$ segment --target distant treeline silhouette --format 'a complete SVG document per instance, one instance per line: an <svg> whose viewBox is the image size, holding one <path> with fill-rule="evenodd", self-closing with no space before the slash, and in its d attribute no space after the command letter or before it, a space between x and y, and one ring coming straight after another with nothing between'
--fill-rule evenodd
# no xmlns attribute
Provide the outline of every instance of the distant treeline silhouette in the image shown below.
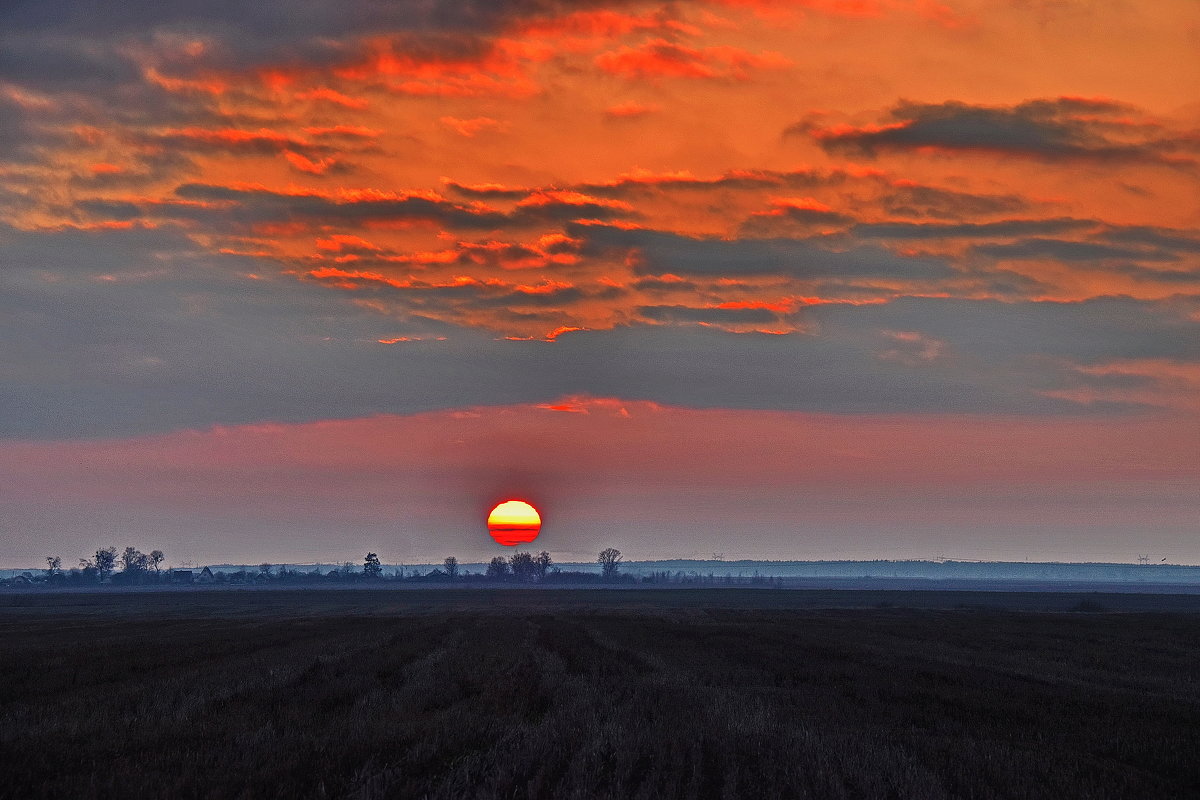
<svg viewBox="0 0 1200 800"><path fill-rule="evenodd" d="M39 584L59 585L126 584L158 583L170 580L170 571L161 569L166 555L158 548L145 553L129 545L120 554L114 546L97 549L91 558L79 559L77 567L64 571L62 558L58 556L46 556L47 567L39 573L27 572L0 582L4 585Z"/></svg>
<svg viewBox="0 0 1200 800"><path fill-rule="evenodd" d="M164 552L156 549L146 554L131 545L119 553L115 547L98 548L90 559L80 559L78 567L63 570L61 557L46 556L47 568L36 573L31 571L0 581L0 586L19 587L169 585L189 584L216 585L362 583L451 583L472 585L511 584L582 585L624 584L727 585L778 585L778 579L756 575L749 577L666 570L634 575L620 571L622 553L614 548L606 548L597 555L600 573L565 569L556 566L547 550L536 554L522 551L492 558L482 573L464 570L455 556L446 557L441 566L432 569L411 567L384 568L376 552L367 552L361 564L347 561L336 567L304 569L262 562L257 569L163 568Z"/></svg>

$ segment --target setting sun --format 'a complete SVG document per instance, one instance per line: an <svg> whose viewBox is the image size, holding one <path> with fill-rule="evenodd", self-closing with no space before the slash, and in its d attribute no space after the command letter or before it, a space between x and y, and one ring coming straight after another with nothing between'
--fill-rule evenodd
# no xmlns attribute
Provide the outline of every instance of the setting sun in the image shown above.
<svg viewBox="0 0 1200 800"><path fill-rule="evenodd" d="M538 536L541 524L541 518L538 511L529 503L518 500L509 500L499 504L490 512L487 522L490 535L501 545L510 546L531 542Z"/></svg>

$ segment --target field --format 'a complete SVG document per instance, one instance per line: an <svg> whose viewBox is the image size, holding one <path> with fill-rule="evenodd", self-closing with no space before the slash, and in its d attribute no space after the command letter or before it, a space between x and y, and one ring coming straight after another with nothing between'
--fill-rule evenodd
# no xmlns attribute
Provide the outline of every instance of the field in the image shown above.
<svg viewBox="0 0 1200 800"><path fill-rule="evenodd" d="M156 592L0 595L0 797L327 797L764 798L775 797L1196 797L1200 788L1200 597L736 590L510 590Z"/></svg>

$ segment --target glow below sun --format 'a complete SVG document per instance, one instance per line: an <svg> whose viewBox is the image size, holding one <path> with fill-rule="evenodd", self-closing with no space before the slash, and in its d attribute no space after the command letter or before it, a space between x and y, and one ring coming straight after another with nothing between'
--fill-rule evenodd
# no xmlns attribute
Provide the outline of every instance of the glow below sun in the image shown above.
<svg viewBox="0 0 1200 800"><path fill-rule="evenodd" d="M537 510L527 502L516 500L508 500L497 505L490 513L487 520L489 533L498 543L507 546L512 546L533 541L540 531L541 518Z"/></svg>

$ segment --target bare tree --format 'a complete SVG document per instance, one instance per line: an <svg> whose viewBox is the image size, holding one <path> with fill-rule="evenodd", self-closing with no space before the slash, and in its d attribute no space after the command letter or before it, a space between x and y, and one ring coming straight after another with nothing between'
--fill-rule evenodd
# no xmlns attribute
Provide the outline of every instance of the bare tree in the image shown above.
<svg viewBox="0 0 1200 800"><path fill-rule="evenodd" d="M382 566L379 558L375 552L368 552L364 560L363 573L366 578L373 579L381 577L382 573Z"/></svg>
<svg viewBox="0 0 1200 800"><path fill-rule="evenodd" d="M47 568L47 577L53 577L61 572L62 561L60 557L56 556L46 556Z"/></svg>
<svg viewBox="0 0 1200 800"><path fill-rule="evenodd" d="M163 551L156 549L149 554L149 561L156 573L160 573L160 565L166 559Z"/></svg>
<svg viewBox="0 0 1200 800"><path fill-rule="evenodd" d="M148 557L143 553L131 546L125 548L119 559L123 571L133 574L147 571L149 563Z"/></svg>
<svg viewBox="0 0 1200 800"><path fill-rule="evenodd" d="M443 563L445 573L451 580L457 577L459 569L459 564L456 557L452 556L447 556Z"/></svg>
<svg viewBox="0 0 1200 800"><path fill-rule="evenodd" d="M99 581L104 581L114 570L117 556L116 556L116 547L100 548L94 553L94 560L87 565L94 567L98 575Z"/></svg>
<svg viewBox="0 0 1200 800"><path fill-rule="evenodd" d="M503 578L507 576L509 571L509 565L507 560L501 556L496 556L490 562L486 571L486 575L491 578Z"/></svg>
<svg viewBox="0 0 1200 800"><path fill-rule="evenodd" d="M610 547L605 549L598 554L598 562L602 567L602 574L605 579L612 579L617 575L618 569L618 564L621 560L622 556L619 550Z"/></svg>
<svg viewBox="0 0 1200 800"><path fill-rule="evenodd" d="M534 559L536 567L538 579L543 580L552 563L551 555L547 551L543 550Z"/></svg>

